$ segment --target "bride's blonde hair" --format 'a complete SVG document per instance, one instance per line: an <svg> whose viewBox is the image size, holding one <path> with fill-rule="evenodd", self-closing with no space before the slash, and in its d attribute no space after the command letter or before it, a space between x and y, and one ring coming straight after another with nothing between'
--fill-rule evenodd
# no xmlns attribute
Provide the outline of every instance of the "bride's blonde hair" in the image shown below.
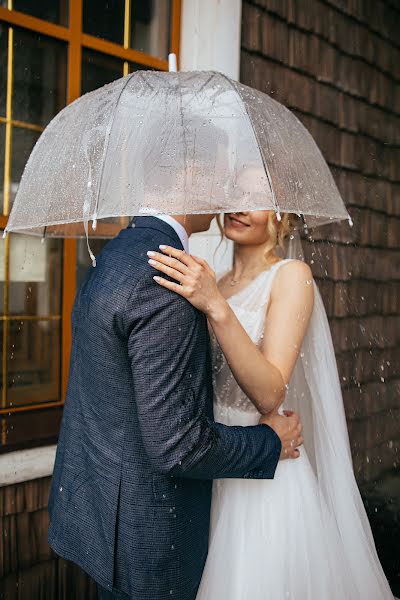
<svg viewBox="0 0 400 600"><path fill-rule="evenodd" d="M298 219L297 215L290 213L281 213L281 221L276 220L276 212L272 210L268 211L267 230L268 238L265 250L266 255L278 245L283 249L284 247L284 241L294 228L296 220ZM225 238L221 215L217 215L217 224L223 241Z"/></svg>

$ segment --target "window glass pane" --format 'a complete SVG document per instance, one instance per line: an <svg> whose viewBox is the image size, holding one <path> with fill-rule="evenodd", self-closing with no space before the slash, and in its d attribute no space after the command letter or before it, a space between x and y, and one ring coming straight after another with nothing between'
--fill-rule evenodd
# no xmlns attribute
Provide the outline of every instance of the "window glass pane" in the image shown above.
<svg viewBox="0 0 400 600"><path fill-rule="evenodd" d="M133 0L132 5L131 28L131 44L132 48L164 59L168 56L170 44L171 0Z"/></svg>
<svg viewBox="0 0 400 600"><path fill-rule="evenodd" d="M125 4L124 0L83 0L83 28L84 32L119 44L123 44L124 32L124 24Z"/></svg>
<svg viewBox="0 0 400 600"><path fill-rule="evenodd" d="M12 151L11 162L10 202L12 204L15 198L19 184L25 165L36 142L40 135L40 132L35 131L18 127L12 127L12 140L11 147Z"/></svg>
<svg viewBox="0 0 400 600"><path fill-rule="evenodd" d="M7 339L7 406L11 407L36 403L55 401L59 399L60 391L60 344L61 320L29 320L20 319L7 321L8 334ZM0 355L4 352L1 346ZM1 324L4 330L4 320Z"/></svg>
<svg viewBox="0 0 400 600"><path fill-rule="evenodd" d="M77 290L82 282L85 276L87 270L91 265L92 263L88 253L86 241L85 239L77 239L77 253L76 276L76 284ZM90 246L95 256L99 254L103 248L110 240L106 239L90 239Z"/></svg>
<svg viewBox="0 0 400 600"><path fill-rule="evenodd" d="M63 25L68 25L68 0L13 0L13 9L47 21ZM6 0L3 0L3 5L6 5Z"/></svg>
<svg viewBox="0 0 400 600"><path fill-rule="evenodd" d="M110 82L123 76L123 61L118 59L101 53L86 49L84 49L82 55L82 80L81 93L83 94L98 88Z"/></svg>
<svg viewBox="0 0 400 600"><path fill-rule="evenodd" d="M13 106L12 111L13 119L41 125L46 125L56 113L64 107L66 102L66 84L67 46L62 42L57 41L36 33L15 29L14 33L13 54Z"/></svg>
<svg viewBox="0 0 400 600"><path fill-rule="evenodd" d="M37 316L59 316L61 312L62 247L62 240L46 238L42 243L41 238L34 236L27 236L20 234L11 234L9 252L9 314L14 315ZM4 240L0 239L0 282L4 283ZM0 304L0 313L3 314L3 306Z"/></svg>
<svg viewBox="0 0 400 600"><path fill-rule="evenodd" d="M8 43L8 27L0 23L0 116L6 116L6 98L7 76Z"/></svg>

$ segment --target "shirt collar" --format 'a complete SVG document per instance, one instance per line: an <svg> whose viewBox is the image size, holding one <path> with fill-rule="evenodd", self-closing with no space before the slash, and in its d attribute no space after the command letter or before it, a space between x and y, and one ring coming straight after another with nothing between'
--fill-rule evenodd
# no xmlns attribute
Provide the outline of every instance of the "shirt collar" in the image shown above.
<svg viewBox="0 0 400 600"><path fill-rule="evenodd" d="M189 238L187 233L184 227L175 219L169 215L155 215L155 217L163 221L169 225L174 229L178 236L186 253L189 253Z"/></svg>

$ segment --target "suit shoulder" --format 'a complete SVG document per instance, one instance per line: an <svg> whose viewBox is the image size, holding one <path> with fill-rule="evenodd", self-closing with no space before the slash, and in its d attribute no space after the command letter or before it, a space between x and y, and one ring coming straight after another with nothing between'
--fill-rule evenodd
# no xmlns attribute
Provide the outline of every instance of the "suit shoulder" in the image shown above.
<svg viewBox="0 0 400 600"><path fill-rule="evenodd" d="M119 235L107 244L99 256L97 262L101 270L109 272L110 277L114 276L118 279L127 279L133 287L147 268L147 257L146 252L152 241L152 236L148 234L131 236L126 230L122 230Z"/></svg>

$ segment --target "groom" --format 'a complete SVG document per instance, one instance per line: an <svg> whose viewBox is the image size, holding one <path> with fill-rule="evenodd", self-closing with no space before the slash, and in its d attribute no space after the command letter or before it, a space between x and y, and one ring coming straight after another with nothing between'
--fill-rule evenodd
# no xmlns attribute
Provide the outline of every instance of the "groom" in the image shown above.
<svg viewBox="0 0 400 600"><path fill-rule="evenodd" d="M49 543L57 554L78 564L97 582L100 599L165 600L195 600L207 553L212 479L217 478L273 478L280 455L294 458L300 430L297 415L263 418L260 425L249 427L226 427L213 421L210 350L206 318L181 297L155 284L153 279L154 272L147 262L146 251L167 243L187 250L188 234L209 229L212 215L195 215L183 217L139 217L106 246L98 258L96 268L90 268L76 298L73 311L73 340L68 388L58 446L49 503L50 520Z"/></svg>

